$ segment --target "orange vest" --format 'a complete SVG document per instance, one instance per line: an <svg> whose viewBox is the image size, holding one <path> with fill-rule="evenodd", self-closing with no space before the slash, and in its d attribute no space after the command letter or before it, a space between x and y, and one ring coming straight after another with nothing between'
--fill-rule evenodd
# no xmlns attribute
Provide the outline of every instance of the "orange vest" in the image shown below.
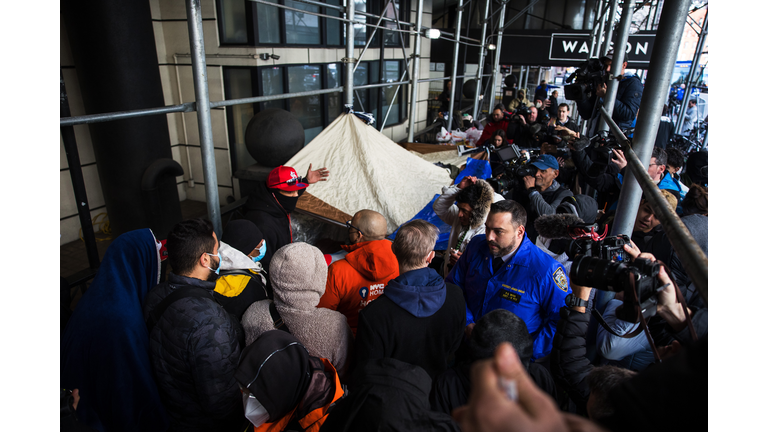
<svg viewBox="0 0 768 432"><path fill-rule="evenodd" d="M335 391L332 400L326 405L312 411L302 418L298 420L299 425L307 432L318 432L326 419L328 410L331 405L344 396L344 390L341 385L337 371L327 359L321 358L326 372L333 372L335 379ZM282 432L293 418L298 406L282 418L272 423L266 423L258 427L254 427L254 432Z"/></svg>

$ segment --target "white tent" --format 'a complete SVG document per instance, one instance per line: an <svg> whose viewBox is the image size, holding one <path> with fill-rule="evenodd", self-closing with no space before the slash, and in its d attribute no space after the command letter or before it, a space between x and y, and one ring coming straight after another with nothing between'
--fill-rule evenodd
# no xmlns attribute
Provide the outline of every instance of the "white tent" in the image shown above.
<svg viewBox="0 0 768 432"><path fill-rule="evenodd" d="M439 194L443 186L451 184L452 180L446 170L435 165L406 150L352 114L342 114L305 147L284 164L296 169L299 174L304 176L311 162L313 169L327 167L330 172L328 181L316 183L308 188L298 206L301 209L337 220L344 217L338 211L350 216L363 209L375 210L385 216L388 222L388 231L392 232L401 224L409 220L432 200L435 194Z"/></svg>

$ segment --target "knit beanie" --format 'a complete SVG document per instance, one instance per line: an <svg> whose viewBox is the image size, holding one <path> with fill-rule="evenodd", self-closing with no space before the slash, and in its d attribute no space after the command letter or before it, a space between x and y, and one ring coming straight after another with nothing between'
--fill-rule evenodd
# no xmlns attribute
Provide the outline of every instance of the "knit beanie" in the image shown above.
<svg viewBox="0 0 768 432"><path fill-rule="evenodd" d="M270 263L269 273L276 301L299 308L314 307L319 303L320 298L325 291L328 268L322 252L317 248L309 244L301 242L295 242L282 247L274 254Z"/></svg>

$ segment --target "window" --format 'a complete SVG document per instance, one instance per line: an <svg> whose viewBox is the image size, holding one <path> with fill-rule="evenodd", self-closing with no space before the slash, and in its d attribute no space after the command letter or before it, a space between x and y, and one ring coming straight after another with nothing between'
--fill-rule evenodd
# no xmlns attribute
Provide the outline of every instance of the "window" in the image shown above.
<svg viewBox="0 0 768 432"><path fill-rule="evenodd" d="M267 45L324 46L343 46L341 21L320 17L311 13L320 13L332 16L342 16L341 11L312 5L293 0L264 0L271 3L279 4L298 10L290 10L244 0L217 0L220 41L222 45L244 45L248 46ZM329 5L340 6L341 0L331 0L324 2Z"/></svg>
<svg viewBox="0 0 768 432"><path fill-rule="evenodd" d="M220 40L222 45L234 45L257 46L261 45L328 46L344 46L346 27L341 21L315 15L313 12L342 18L343 12L337 9L312 5L295 0L263 0L271 3L280 4L293 9L291 10L245 0L217 0ZM377 18L356 14L354 19L362 24L354 24L355 46L364 46L372 31L377 29L366 27L363 23L376 24ZM408 47L409 39L400 32L378 29L370 47L378 47L382 31L386 47L401 47L401 39ZM406 22L409 5L403 0L393 0L383 13L385 17ZM373 14L378 14L387 3L386 0L354 0L355 11ZM343 7L342 0L327 0L323 3L329 6ZM397 23L382 20L381 27L396 29Z"/></svg>
<svg viewBox="0 0 768 432"><path fill-rule="evenodd" d="M255 96L302 92L343 86L345 69L341 63L254 67L223 67L225 96L228 100ZM244 169L256 162L245 147L245 130L252 117L263 109L276 108L287 110L297 117L305 131L305 146L342 113L343 105L343 94L339 92L320 95L308 96L227 107L227 120L230 142L232 166L235 171ZM377 130L383 124L389 126L403 122L407 114L404 105L407 86L393 86L356 90L354 97L354 110L373 113ZM353 81L355 86L400 81L404 70L404 62L400 59L379 61L361 62L355 72ZM388 116L388 106L394 100Z"/></svg>
<svg viewBox="0 0 768 432"><path fill-rule="evenodd" d="M405 12L409 10L407 4L401 0L394 0L387 6L387 0L375 0L371 1L359 0L354 0L356 13L355 20L362 23L377 24L378 18L362 16L356 12L365 12L378 15L383 7L388 6L384 12L384 18L397 19L403 22L409 22ZM372 32L376 31L375 35L372 40L370 46L375 47L380 46L379 38L382 32L384 33L384 43L386 47L401 47L401 40L408 48L410 39L401 32L377 29L372 27L367 27L362 24L354 24L355 40L355 46L364 47ZM378 26L394 29L398 28L397 23L389 21L383 21Z"/></svg>

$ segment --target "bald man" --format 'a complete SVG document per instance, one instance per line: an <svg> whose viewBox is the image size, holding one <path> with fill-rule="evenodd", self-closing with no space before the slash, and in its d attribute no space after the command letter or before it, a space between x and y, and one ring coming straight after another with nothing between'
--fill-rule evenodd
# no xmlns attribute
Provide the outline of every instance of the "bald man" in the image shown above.
<svg viewBox="0 0 768 432"><path fill-rule="evenodd" d="M381 295L387 283L399 275L399 266L392 249L392 242L385 239L387 232L387 221L380 213L370 210L362 210L357 212L347 225L350 244L341 247L348 252L345 258L333 263L329 268L325 292L321 298L318 306L334 310L344 314L354 335L356 335L359 312L373 300Z"/></svg>

